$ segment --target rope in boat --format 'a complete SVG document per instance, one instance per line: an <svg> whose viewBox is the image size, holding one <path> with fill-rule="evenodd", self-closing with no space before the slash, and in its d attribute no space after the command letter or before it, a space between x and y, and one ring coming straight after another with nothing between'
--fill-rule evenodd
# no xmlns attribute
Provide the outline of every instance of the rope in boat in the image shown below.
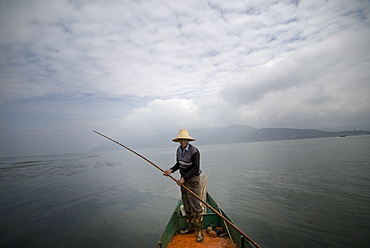
<svg viewBox="0 0 370 248"><path fill-rule="evenodd" d="M249 237L233 223L228 219L225 217L215 209L209 204L183 184L181 184L181 188L182 187L194 196L210 209L212 211L226 222L236 230L245 238L257 248L261 248L258 244ZM115 140L94 130L92 131L111 141L123 147L146 161L151 164L162 172L164 172L164 170L151 161L146 158L140 154L131 149ZM177 183L178 180L173 177L169 175L170 178Z"/></svg>

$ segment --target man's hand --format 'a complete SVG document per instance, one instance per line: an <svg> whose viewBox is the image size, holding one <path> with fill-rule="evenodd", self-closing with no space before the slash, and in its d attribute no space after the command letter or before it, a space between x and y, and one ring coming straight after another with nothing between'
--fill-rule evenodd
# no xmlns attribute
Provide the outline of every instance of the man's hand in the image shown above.
<svg viewBox="0 0 370 248"><path fill-rule="evenodd" d="M164 177L165 176L169 176L173 171L174 170L170 169L163 172Z"/></svg>
<svg viewBox="0 0 370 248"><path fill-rule="evenodd" d="M178 185L180 186L186 181L182 178L180 178L177 182Z"/></svg>

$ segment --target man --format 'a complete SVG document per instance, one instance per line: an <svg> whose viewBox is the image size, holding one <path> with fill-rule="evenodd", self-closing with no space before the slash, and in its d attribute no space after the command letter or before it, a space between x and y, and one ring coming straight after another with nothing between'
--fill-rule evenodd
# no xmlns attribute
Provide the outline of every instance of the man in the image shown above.
<svg viewBox="0 0 370 248"><path fill-rule="evenodd" d="M184 185L199 196L201 191L200 186L200 179L199 175L201 174L200 165L200 151L188 142L196 140L190 136L187 129L181 129L177 137L171 141L181 143L176 152L176 164L168 170L164 171L164 175L168 176L179 169L181 177L177 182L178 186ZM196 232L196 242L202 242L204 238L202 231L202 222L203 218L202 213L202 208L199 200L189 192L182 187L181 188L181 192L183 203L187 218L187 229L179 231L182 234L187 234Z"/></svg>

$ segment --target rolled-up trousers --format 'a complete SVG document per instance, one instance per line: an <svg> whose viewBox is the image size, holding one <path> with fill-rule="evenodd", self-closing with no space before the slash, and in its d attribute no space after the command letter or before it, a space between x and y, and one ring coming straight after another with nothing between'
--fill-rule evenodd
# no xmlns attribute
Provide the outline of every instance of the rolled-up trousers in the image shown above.
<svg viewBox="0 0 370 248"><path fill-rule="evenodd" d="M202 212L202 208L199 199L198 199L189 192L182 187L181 188L181 193L185 212L188 214L194 214L192 215L198 214ZM199 196L200 196L201 191L200 184L200 178L199 176L195 176L184 182L184 185L190 189L192 191Z"/></svg>

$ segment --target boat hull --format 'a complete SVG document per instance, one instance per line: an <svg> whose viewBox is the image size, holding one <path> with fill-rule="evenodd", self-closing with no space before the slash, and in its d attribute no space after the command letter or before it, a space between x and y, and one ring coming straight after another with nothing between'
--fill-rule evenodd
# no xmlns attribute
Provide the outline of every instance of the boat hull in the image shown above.
<svg viewBox="0 0 370 248"><path fill-rule="evenodd" d="M187 225L186 216L181 215L180 207L182 204L182 200L179 200L178 204L160 238L155 247L158 248L167 248L173 237L181 230L185 229ZM224 229L226 233L227 228L230 233L230 238L238 247L243 248L255 248L255 246L251 243L244 237L234 228L230 225L226 223L223 219L209 209L207 208L206 212L203 216L203 229L210 225L215 225L213 226L221 225ZM216 202L211 196L210 194L207 194L207 203L211 205L214 209L218 210L221 214L235 225L235 224L225 212L220 208Z"/></svg>

